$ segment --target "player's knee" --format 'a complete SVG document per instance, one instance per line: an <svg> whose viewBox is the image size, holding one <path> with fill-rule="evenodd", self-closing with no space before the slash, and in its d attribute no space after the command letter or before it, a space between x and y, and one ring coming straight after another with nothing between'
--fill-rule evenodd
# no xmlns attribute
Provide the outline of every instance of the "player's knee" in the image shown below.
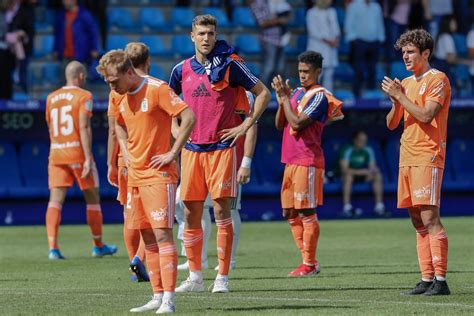
<svg viewBox="0 0 474 316"><path fill-rule="evenodd" d="M173 240L172 230L170 229L154 229L154 233L156 238L156 240L158 243L167 242L172 242Z"/></svg>
<svg viewBox="0 0 474 316"><path fill-rule="evenodd" d="M226 219L232 216L230 210L225 209L221 208L219 209L214 209L214 214L215 218L220 220L222 219Z"/></svg>
<svg viewBox="0 0 474 316"><path fill-rule="evenodd" d="M294 218L296 218L298 216L298 212L297 212L293 209L283 209L282 214L283 218L285 218L287 220Z"/></svg>

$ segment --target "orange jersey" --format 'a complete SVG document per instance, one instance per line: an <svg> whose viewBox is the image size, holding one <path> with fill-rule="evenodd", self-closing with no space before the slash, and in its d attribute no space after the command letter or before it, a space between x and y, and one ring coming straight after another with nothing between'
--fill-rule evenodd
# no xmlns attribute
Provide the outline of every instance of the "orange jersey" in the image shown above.
<svg viewBox="0 0 474 316"><path fill-rule="evenodd" d="M438 103L441 107L439 111L430 123L423 123L417 120L405 110L404 113L404 131L401 138L400 157L400 167L411 166L429 166L433 167L444 168L446 151L447 124L451 93L450 83L446 75L435 69L431 69L418 78L413 76L406 78L402 81L406 96L413 102L419 106L424 107L427 101L432 101Z"/></svg>
<svg viewBox="0 0 474 316"><path fill-rule="evenodd" d="M174 91L163 81L151 78L144 78L143 81L137 89L124 97L119 105L120 114L116 121L127 128L128 136L128 141L127 148L129 153L128 186L131 187L143 186L160 183L176 183L178 178L177 167L176 161L159 169L148 168L152 156L168 153L171 147L171 125L172 117L176 116L188 107L186 103L174 93Z"/></svg>
<svg viewBox="0 0 474 316"><path fill-rule="evenodd" d="M119 105L122 100L125 96L126 95L121 95L116 92L112 90L111 90L109 94L109 101L107 113L108 116L111 117L117 118L120 114L119 109ZM120 150L118 143L117 142L118 162L118 166L121 167L125 167L125 163L123 159L123 156Z"/></svg>
<svg viewBox="0 0 474 316"><path fill-rule="evenodd" d="M79 115L82 112L91 117L93 104L92 95L89 91L73 86L65 86L49 94L47 98L46 107L46 119L49 129L50 140L51 144L50 149L49 160L51 164L65 164L80 163L84 162L85 158L81 143L79 127Z"/></svg>

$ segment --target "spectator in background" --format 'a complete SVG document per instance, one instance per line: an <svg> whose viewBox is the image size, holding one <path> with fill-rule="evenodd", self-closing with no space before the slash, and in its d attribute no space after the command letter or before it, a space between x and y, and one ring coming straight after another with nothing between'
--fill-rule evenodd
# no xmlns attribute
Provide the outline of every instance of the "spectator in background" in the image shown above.
<svg viewBox="0 0 474 316"><path fill-rule="evenodd" d="M410 10L408 20L408 29L420 29L418 28L428 29L429 24L432 19L431 12L429 4L429 0L411 0Z"/></svg>
<svg viewBox="0 0 474 316"><path fill-rule="evenodd" d="M4 0L0 0L0 99L11 99L13 92L13 87L12 74L14 62L14 57L10 50L9 44L7 42L7 32L6 11L8 7L8 3Z"/></svg>
<svg viewBox="0 0 474 316"><path fill-rule="evenodd" d="M468 58L470 61L470 65L469 70L471 82L471 93L474 94L474 23L473 23L470 30L467 35L466 42L468 50Z"/></svg>
<svg viewBox="0 0 474 316"><path fill-rule="evenodd" d="M54 28L54 55L66 65L69 61L76 60L82 63L89 64L98 57L98 32L96 24L90 12L85 8L78 6L77 0L63 0L63 4L64 8L57 13Z"/></svg>
<svg viewBox="0 0 474 316"><path fill-rule="evenodd" d="M431 12L432 19L430 23L430 32L433 38L437 37L442 17L448 15L453 15L453 7L452 0L429 0L429 5Z"/></svg>
<svg viewBox="0 0 474 316"><path fill-rule="evenodd" d="M367 88L371 89L375 89L375 83L376 65L379 59L379 50L381 45L385 40L385 35L382 11L379 4L370 0L355 0L348 5L344 27L346 39L350 44L350 60L355 72L352 89L355 97L360 97L364 73L367 72Z"/></svg>
<svg viewBox="0 0 474 316"><path fill-rule="evenodd" d="M261 34L260 38L262 43L262 48L263 68L262 81L264 84L269 86L274 75L280 74L283 75L285 63L284 48L287 43L284 42L284 33L289 21L288 15L279 16L271 12L271 8L269 2L270 0L252 0L250 4L251 9L261 30Z"/></svg>
<svg viewBox="0 0 474 316"><path fill-rule="evenodd" d="M338 52L337 48L339 44L340 34L340 30L336 10L331 7L332 0L315 0L315 6L308 11L306 17L306 22L308 33L308 43L307 50L319 52L323 57L324 61L322 75L322 85L330 91L333 91L333 76L335 67L338 65Z"/></svg>
<svg viewBox="0 0 474 316"><path fill-rule="evenodd" d="M98 26L101 40L101 45L104 50L106 48L107 30L108 26L107 15L108 0L84 0L84 6L94 17Z"/></svg>
<svg viewBox="0 0 474 316"><path fill-rule="evenodd" d="M386 46L388 54L389 61L397 60L401 58L401 53L398 51L393 49L394 44L400 35L407 29L408 23L408 19L410 12L411 0L398 0L394 1L388 0L384 0L384 4L383 8L384 12L384 16L386 20Z"/></svg>
<svg viewBox="0 0 474 316"><path fill-rule="evenodd" d="M6 13L6 19L8 26L8 32L14 32L21 31L25 34L22 37L21 45L23 46L24 58L18 60L18 77L20 86L25 93L28 93L27 69L31 55L32 55L35 32L34 23L34 13L33 8L29 1L21 0L11 0L10 5Z"/></svg>
<svg viewBox="0 0 474 316"><path fill-rule="evenodd" d="M457 28L457 23L453 15L449 15L447 16L443 16L440 23L438 36L436 37L434 53L431 64L432 66L440 71L444 72L448 77L451 84L451 88L455 91L456 83L456 79L452 67L456 62L457 57L455 44L454 39L452 34L456 32Z"/></svg>
<svg viewBox="0 0 474 316"><path fill-rule="evenodd" d="M364 131L357 131L353 136L353 143L344 150L340 162L340 166L342 178L343 200L343 215L346 217L359 217L362 213L362 209L354 209L351 203L351 198L352 186L354 182L368 182L372 183L375 201L374 213L379 216L386 215L385 207L383 201L383 182L382 175L377 165L373 149L367 145L368 137Z"/></svg>

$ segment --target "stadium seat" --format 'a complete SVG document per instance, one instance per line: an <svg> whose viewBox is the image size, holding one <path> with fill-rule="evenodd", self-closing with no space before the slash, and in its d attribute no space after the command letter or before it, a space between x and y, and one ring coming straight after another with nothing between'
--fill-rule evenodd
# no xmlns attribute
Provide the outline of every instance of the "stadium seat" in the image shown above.
<svg viewBox="0 0 474 316"><path fill-rule="evenodd" d="M57 62L45 62L43 65L42 73L43 77L42 79L42 83L48 85L57 85L61 82L64 82L64 76L61 72L61 67L59 63Z"/></svg>
<svg viewBox="0 0 474 316"><path fill-rule="evenodd" d="M399 159L400 147L400 141L398 138L394 138L389 140L386 144L385 151L385 156L387 164L387 173L391 182L396 183L398 178Z"/></svg>
<svg viewBox="0 0 474 316"><path fill-rule="evenodd" d="M290 27L299 28L304 28L306 25L306 8L302 7L298 7L300 8L296 8L292 13L292 16L290 21L289 24Z"/></svg>
<svg viewBox="0 0 474 316"><path fill-rule="evenodd" d="M331 178L334 177L339 177L340 175L339 161L342 154L342 150L349 144L349 140L342 138L332 138L330 139L323 139L322 147L324 152L325 162L325 166L327 176Z"/></svg>
<svg viewBox="0 0 474 316"><path fill-rule="evenodd" d="M405 64L402 62L397 61L395 62L391 62L390 65L390 78L397 78L400 80L401 80L407 77L411 76L411 74L406 68Z"/></svg>
<svg viewBox="0 0 474 316"><path fill-rule="evenodd" d="M114 30L128 31L137 29L137 25L132 15L131 11L125 8L112 8L108 10L107 15L109 26Z"/></svg>
<svg viewBox="0 0 474 316"><path fill-rule="evenodd" d="M454 70L458 88L458 96L463 97L472 97L473 92L474 90L474 86L471 85L471 81L470 77L469 66L465 65L456 65Z"/></svg>
<svg viewBox="0 0 474 316"><path fill-rule="evenodd" d="M252 74L253 74L257 77L260 77L261 73L260 66L258 63L251 62L247 62L244 64L248 67Z"/></svg>
<svg viewBox="0 0 474 316"><path fill-rule="evenodd" d="M48 55L52 54L54 46L54 36L52 35L37 35L35 39L35 48L33 54L34 57L44 57Z"/></svg>
<svg viewBox="0 0 474 316"><path fill-rule="evenodd" d="M238 35L235 40L235 45L240 54L247 55L253 55L251 56L259 55L261 52L261 47L259 39L254 35L246 34L242 34L244 35Z"/></svg>
<svg viewBox="0 0 474 316"><path fill-rule="evenodd" d="M216 7L207 7L203 8L201 13L204 14L209 14L213 16L217 19L218 23L218 28L228 28L232 26L231 23L228 18L226 13L221 9Z"/></svg>
<svg viewBox="0 0 474 316"><path fill-rule="evenodd" d="M118 49L124 49L126 45L130 42L130 39L124 36L120 35L110 35L107 37L106 44L107 50Z"/></svg>
<svg viewBox="0 0 474 316"><path fill-rule="evenodd" d="M454 172L454 176L457 182L462 182L470 186L474 185L474 165L472 162L472 157L474 157L474 140L470 139L457 139L451 142L447 155L450 159L446 160L450 163Z"/></svg>
<svg viewBox="0 0 474 316"><path fill-rule="evenodd" d="M265 194L275 194L279 192L281 187L281 181L283 176L284 166L281 162L281 141L269 140L262 140L257 143L255 151L255 157L256 165L262 184L262 188L260 189L260 193Z"/></svg>
<svg viewBox="0 0 474 316"><path fill-rule="evenodd" d="M351 90L343 89L337 89L333 92L335 96L335 97L343 101L347 100L351 100L354 99L354 95L352 91Z"/></svg>
<svg viewBox="0 0 474 316"><path fill-rule="evenodd" d="M151 65L150 74L150 75L156 78L163 80L167 82L169 78L166 76L165 72L158 64L154 63Z"/></svg>
<svg viewBox="0 0 474 316"><path fill-rule="evenodd" d="M340 56L348 56L349 54L350 48L350 44L346 41L344 37L341 37L340 42L339 40L338 52Z"/></svg>
<svg viewBox="0 0 474 316"><path fill-rule="evenodd" d="M246 28L254 29L258 26L257 25L255 18L250 8L246 7L238 7L234 9L232 16L232 20L235 26Z"/></svg>
<svg viewBox="0 0 474 316"><path fill-rule="evenodd" d="M172 51L176 54L180 55L187 58L190 56L194 55L195 51L195 49L193 43L190 38L189 35L174 35L172 39Z"/></svg>
<svg viewBox="0 0 474 316"><path fill-rule="evenodd" d="M111 186L108 182L107 177L107 143L98 142L93 144L92 149L96 165L98 172L100 184L99 187L101 196L106 197L112 197L116 191Z"/></svg>
<svg viewBox="0 0 474 316"><path fill-rule="evenodd" d="M306 51L307 45L307 35L298 35L296 39L293 43L294 45L289 44L291 45L285 47L285 54L291 56L296 56L301 53L305 51Z"/></svg>
<svg viewBox="0 0 474 316"><path fill-rule="evenodd" d="M152 8L148 7L146 8L142 8L139 13L140 22L142 29L146 30L150 30L164 32L170 32L171 29L170 25L163 14L162 10L159 8Z"/></svg>
<svg viewBox="0 0 474 316"><path fill-rule="evenodd" d="M453 36L454 41L457 55L463 57L467 57L467 52L468 52L466 39L466 35L458 33L454 33Z"/></svg>
<svg viewBox="0 0 474 316"><path fill-rule="evenodd" d="M50 9L38 9L36 10L35 11L35 28L36 32L40 33L41 32L50 32L54 29L53 28L55 17L55 15L54 10Z"/></svg>
<svg viewBox="0 0 474 316"><path fill-rule="evenodd" d="M151 55L156 56L170 56L172 55L171 51L167 48L166 47L160 36L152 35L145 35L140 38L140 41L148 45L150 52Z"/></svg>
<svg viewBox="0 0 474 316"><path fill-rule="evenodd" d="M0 144L0 190L4 189L21 187L21 179L19 169L17 152L13 144L6 142L1 141Z"/></svg>
<svg viewBox="0 0 474 316"><path fill-rule="evenodd" d="M20 171L25 187L23 192L25 196L38 197L43 197L48 196L48 166L49 144L42 142L28 142L21 145L20 152Z"/></svg>
<svg viewBox="0 0 474 316"><path fill-rule="evenodd" d="M342 83L352 83L354 76L354 71L352 67L349 63L345 62L340 62L338 66L335 68L334 75L334 79L335 81L339 81Z"/></svg>
<svg viewBox="0 0 474 316"><path fill-rule="evenodd" d="M190 8L178 7L176 7L172 9L171 14L171 20L174 27L178 29L183 28L190 31L191 29L192 22L194 18L196 15L192 9Z"/></svg>

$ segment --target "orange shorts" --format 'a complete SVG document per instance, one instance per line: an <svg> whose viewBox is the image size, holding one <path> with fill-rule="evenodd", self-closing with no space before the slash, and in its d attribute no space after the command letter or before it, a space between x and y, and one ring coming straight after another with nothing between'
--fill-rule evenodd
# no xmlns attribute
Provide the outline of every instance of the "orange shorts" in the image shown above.
<svg viewBox="0 0 474 316"><path fill-rule="evenodd" d="M313 166L308 166L310 167L286 164L282 183L281 194L281 203L283 209L295 209L299 210L304 209L314 209L319 205L323 205L323 189L324 169L320 169Z"/></svg>
<svg viewBox="0 0 474 316"><path fill-rule="evenodd" d="M119 166L118 169L118 190L117 199L121 205L125 205L127 201L127 188L128 178L127 169L128 168Z"/></svg>
<svg viewBox="0 0 474 316"><path fill-rule="evenodd" d="M75 180L81 190L85 190L99 187L99 181L97 169L95 163L92 164L91 171L86 179L81 178L83 166L80 162L75 164L61 165L48 164L48 182L49 188L68 187L72 187Z"/></svg>
<svg viewBox="0 0 474 316"><path fill-rule="evenodd" d="M213 200L218 198L231 197L235 198L237 195L237 170L236 147L208 152L195 152L183 149L181 157L181 187L180 196L183 201L204 201L209 192Z"/></svg>
<svg viewBox="0 0 474 316"><path fill-rule="evenodd" d="M444 170L436 167L418 166L411 166L407 167L399 167L398 190L398 195L397 208L407 208L419 205L431 205L440 206L440 198L442 178Z"/></svg>
<svg viewBox="0 0 474 316"><path fill-rule="evenodd" d="M176 184L153 184L153 185L138 187L128 187L125 216L128 221L128 229L167 228L172 228L174 223L176 190Z"/></svg>

